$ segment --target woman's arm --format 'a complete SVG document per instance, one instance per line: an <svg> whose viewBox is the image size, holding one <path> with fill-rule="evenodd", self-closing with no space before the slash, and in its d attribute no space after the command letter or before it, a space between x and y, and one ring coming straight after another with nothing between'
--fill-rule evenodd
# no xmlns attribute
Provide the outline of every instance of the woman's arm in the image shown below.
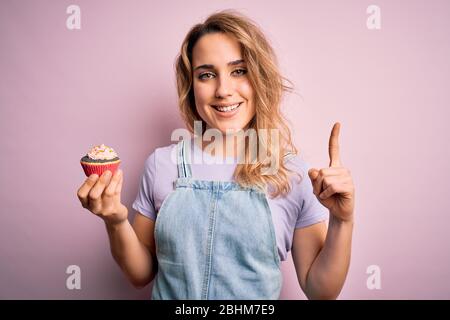
<svg viewBox="0 0 450 320"><path fill-rule="evenodd" d="M135 287L143 287L151 281L156 273L157 264L155 256L154 233L154 221L140 214L136 214L133 228L128 221L128 208L121 203L121 193L123 182L123 174L121 170L117 170L112 177L112 171L107 170L100 177L96 174L90 175L78 190L77 195L83 207L104 220L109 238L111 252L115 260L119 265Z"/></svg>
<svg viewBox="0 0 450 320"><path fill-rule="evenodd" d="M155 252L154 233L154 228L155 222L139 213L135 215L133 226L126 220L120 224L112 225L105 223L109 238L112 255L129 280L135 287L139 288L143 287L152 281L157 271L157 265Z"/></svg>
<svg viewBox="0 0 450 320"><path fill-rule="evenodd" d="M311 299L336 299L343 286L349 267L353 226L355 190L350 171L340 163L339 142L340 123L334 123L329 141L329 151L330 161L329 168L311 169L308 172L313 188L313 192L321 204L329 210L330 216L328 232L324 222L309 227L295 230L292 253L300 284L306 295Z"/></svg>
<svg viewBox="0 0 450 320"><path fill-rule="evenodd" d="M325 222L318 223L308 227L296 229L294 233L292 255L299 283L306 296L310 299L336 299L342 289L348 270L350 262L353 221L342 221L330 215L328 231Z"/></svg>

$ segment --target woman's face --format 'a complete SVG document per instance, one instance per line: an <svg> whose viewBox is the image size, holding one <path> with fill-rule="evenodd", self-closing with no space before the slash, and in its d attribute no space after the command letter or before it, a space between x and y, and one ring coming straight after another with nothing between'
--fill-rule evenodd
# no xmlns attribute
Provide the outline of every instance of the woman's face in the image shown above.
<svg viewBox="0 0 450 320"><path fill-rule="evenodd" d="M241 48L237 40L230 36L222 33L213 33L204 35L198 40L193 49L193 81L194 93L197 111L201 117L211 128L215 128L226 134L228 129L235 131L241 129L245 129L255 114L255 108L253 98L253 90L248 78L246 65L242 58Z"/></svg>

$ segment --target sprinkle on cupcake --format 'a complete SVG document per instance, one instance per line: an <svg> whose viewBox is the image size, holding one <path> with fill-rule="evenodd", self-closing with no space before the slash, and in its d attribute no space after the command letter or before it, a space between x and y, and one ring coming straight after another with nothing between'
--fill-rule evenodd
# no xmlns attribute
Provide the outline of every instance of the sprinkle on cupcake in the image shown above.
<svg viewBox="0 0 450 320"><path fill-rule="evenodd" d="M107 146L103 144L95 146L94 146L87 154L90 159L99 160L111 160L117 157L118 157L116 152L110 147Z"/></svg>

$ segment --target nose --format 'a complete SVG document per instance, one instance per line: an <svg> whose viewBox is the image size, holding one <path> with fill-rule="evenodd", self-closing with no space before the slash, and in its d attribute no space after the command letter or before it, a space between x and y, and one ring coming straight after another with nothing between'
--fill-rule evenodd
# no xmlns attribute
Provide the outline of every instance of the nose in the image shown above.
<svg viewBox="0 0 450 320"><path fill-rule="evenodd" d="M219 78L217 82L216 94L216 98L223 98L227 96L231 96L233 93L233 86L232 79L229 78L231 77L223 76Z"/></svg>

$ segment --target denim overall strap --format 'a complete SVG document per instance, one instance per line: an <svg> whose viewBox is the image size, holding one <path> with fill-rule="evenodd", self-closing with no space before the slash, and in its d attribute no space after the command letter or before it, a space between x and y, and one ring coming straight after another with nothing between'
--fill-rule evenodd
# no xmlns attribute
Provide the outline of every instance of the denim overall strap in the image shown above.
<svg viewBox="0 0 450 320"><path fill-rule="evenodd" d="M181 140L177 145L177 157L178 177L181 178L191 178L192 174L191 168L189 164L187 163L186 158L186 148L185 146L186 144L184 140Z"/></svg>

